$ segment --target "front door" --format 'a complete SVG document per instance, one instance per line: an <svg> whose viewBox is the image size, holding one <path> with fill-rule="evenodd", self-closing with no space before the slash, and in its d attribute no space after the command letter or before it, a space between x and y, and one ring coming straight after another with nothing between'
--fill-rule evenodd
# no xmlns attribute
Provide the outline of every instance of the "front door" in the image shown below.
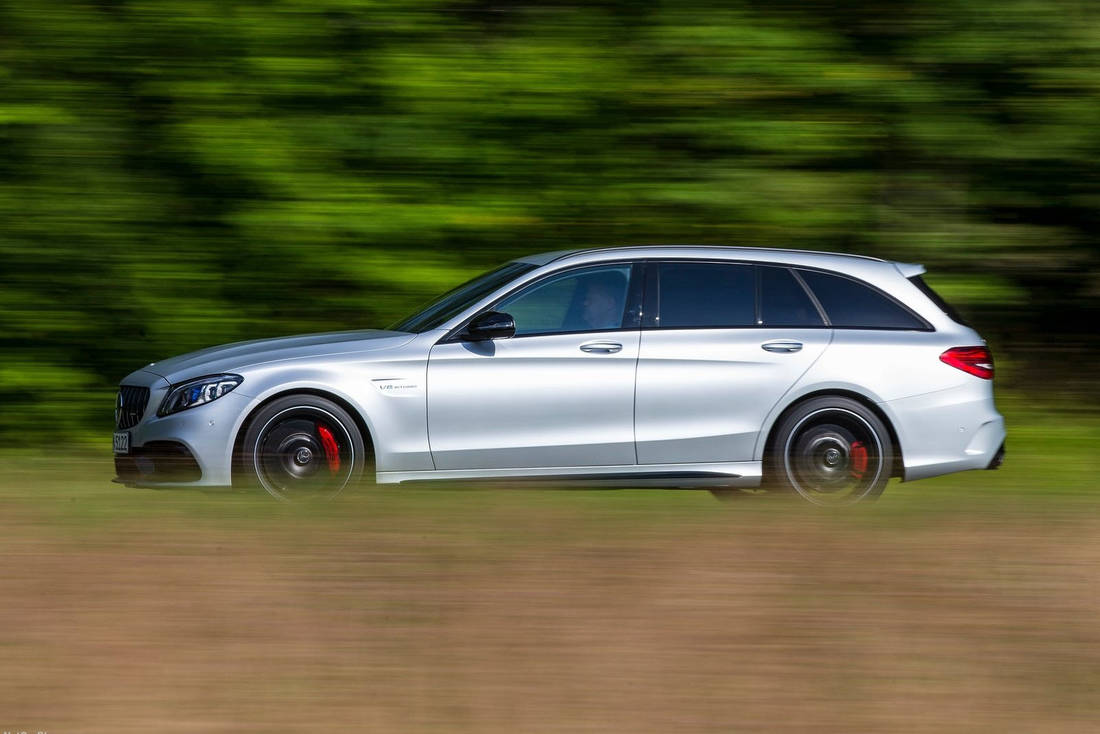
<svg viewBox="0 0 1100 734"><path fill-rule="evenodd" d="M491 309L512 315L516 323L515 337L477 342L446 340L431 348L427 380L429 443L437 470L634 465L636 461L634 438L634 385L640 338L638 324L640 286L629 262L577 268L546 276L497 302Z"/></svg>

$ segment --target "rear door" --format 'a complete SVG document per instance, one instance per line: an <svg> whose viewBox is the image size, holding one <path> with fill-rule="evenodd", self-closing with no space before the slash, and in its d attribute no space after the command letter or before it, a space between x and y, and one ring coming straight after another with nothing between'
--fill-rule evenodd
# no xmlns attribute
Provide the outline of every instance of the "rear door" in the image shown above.
<svg viewBox="0 0 1100 734"><path fill-rule="evenodd" d="M731 262L665 261L648 263L644 324L638 362L635 429L639 464L740 461L751 461L761 425L772 408L828 346L832 333L800 279L787 268Z"/></svg>

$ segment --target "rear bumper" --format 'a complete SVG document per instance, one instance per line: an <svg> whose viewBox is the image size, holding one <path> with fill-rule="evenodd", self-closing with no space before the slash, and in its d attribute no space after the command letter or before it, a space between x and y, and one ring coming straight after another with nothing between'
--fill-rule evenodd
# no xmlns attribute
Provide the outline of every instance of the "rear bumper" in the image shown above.
<svg viewBox="0 0 1100 734"><path fill-rule="evenodd" d="M976 381L972 384L880 404L894 425L902 451L905 482L966 470L998 468L1003 460L1006 434L1004 419L995 409L990 383Z"/></svg>

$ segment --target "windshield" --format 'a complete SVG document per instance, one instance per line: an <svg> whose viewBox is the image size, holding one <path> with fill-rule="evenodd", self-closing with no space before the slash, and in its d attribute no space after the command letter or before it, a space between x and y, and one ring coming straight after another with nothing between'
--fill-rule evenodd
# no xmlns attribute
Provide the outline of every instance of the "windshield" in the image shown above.
<svg viewBox="0 0 1100 734"><path fill-rule="evenodd" d="M418 333L438 327L493 291L539 266L523 262L510 262L498 268L483 274L448 292L423 309L390 327L391 330Z"/></svg>

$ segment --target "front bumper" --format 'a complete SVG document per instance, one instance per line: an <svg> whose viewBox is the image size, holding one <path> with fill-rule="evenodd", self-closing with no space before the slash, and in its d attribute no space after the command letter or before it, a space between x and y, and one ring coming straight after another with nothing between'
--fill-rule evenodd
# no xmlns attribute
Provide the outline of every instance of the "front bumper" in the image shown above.
<svg viewBox="0 0 1100 734"><path fill-rule="evenodd" d="M165 484L189 484L202 480L202 470L192 454L183 444L171 441L151 441L140 447L134 447L128 455L115 455L115 467L118 481L130 486Z"/></svg>
<svg viewBox="0 0 1100 734"><path fill-rule="evenodd" d="M170 386L164 378L147 372L138 372L129 376L124 383L150 387L150 399L141 420L130 429L130 453L114 456L118 481L128 484L155 486L230 486L232 481L231 468L234 439L252 399L235 390L208 404L163 417L156 414Z"/></svg>

